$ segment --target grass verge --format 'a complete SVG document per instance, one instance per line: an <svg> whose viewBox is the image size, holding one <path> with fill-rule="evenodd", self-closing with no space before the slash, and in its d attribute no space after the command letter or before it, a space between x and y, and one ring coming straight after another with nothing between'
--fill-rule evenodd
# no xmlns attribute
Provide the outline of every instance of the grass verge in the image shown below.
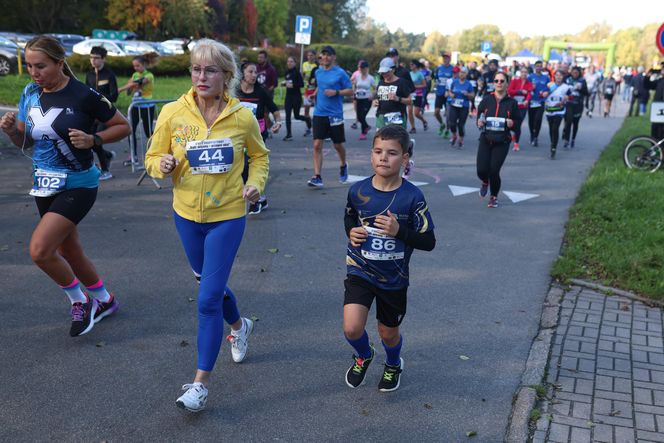
<svg viewBox="0 0 664 443"><path fill-rule="evenodd" d="M625 144L633 136L650 134L649 116L626 118L626 119L598 160L580 191L575 204L571 209L561 257L555 262L552 273L553 277L564 281L570 278L580 278L598 282L660 300L664 298L664 170L651 174L629 170L624 165L622 158Z"/></svg>
<svg viewBox="0 0 664 443"><path fill-rule="evenodd" d="M155 77L155 86L153 95L154 99L176 99L191 88L191 80L189 76L183 77ZM15 75L0 76L0 104L11 106L17 106L22 92L25 86L29 83L30 79L28 75L25 74L21 76ZM125 114L131 101L131 97L125 94L121 94L118 99L116 106ZM283 109L285 95L285 91L283 87L278 87L275 93L274 99L277 106ZM127 82L129 77L118 77L118 85L123 87ZM78 75L80 80L85 81L85 76Z"/></svg>

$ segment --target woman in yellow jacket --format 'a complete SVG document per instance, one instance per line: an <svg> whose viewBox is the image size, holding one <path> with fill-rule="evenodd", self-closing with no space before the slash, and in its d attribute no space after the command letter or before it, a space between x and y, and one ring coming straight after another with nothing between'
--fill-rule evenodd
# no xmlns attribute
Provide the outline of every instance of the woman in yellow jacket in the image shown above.
<svg viewBox="0 0 664 443"><path fill-rule="evenodd" d="M191 53L192 88L175 102L165 105L160 114L146 156L145 164L149 175L158 178L172 177L173 186L173 204L175 224L191 266L200 282L198 301L198 367L193 383L183 385L185 393L175 401L178 406L197 413L205 408L208 393L207 384L221 346L224 320L231 325L232 358L236 362L241 362L246 354L248 338L253 328L252 321L239 315L235 297L226 285L245 227L246 201L255 203L263 190L268 172L268 151L263 142L257 121L251 112L230 94L236 89L238 73L232 52L225 45L206 39L199 41ZM242 178L245 146L250 159L249 175L245 185Z"/></svg>

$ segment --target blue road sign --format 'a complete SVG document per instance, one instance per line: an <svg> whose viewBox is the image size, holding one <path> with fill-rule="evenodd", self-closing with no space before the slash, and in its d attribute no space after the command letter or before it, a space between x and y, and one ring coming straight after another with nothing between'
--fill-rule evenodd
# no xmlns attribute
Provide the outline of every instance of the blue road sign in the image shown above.
<svg viewBox="0 0 664 443"><path fill-rule="evenodd" d="M312 17L308 16L296 16L295 39L295 44L303 44L307 45L310 44L312 29Z"/></svg>
<svg viewBox="0 0 664 443"><path fill-rule="evenodd" d="M483 41L481 45L481 52L484 52L488 53L492 52L492 42L490 41Z"/></svg>

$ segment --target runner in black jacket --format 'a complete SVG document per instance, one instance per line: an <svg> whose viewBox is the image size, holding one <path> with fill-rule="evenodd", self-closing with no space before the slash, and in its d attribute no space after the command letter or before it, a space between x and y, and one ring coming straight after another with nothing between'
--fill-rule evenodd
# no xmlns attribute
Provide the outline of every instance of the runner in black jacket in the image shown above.
<svg viewBox="0 0 664 443"><path fill-rule="evenodd" d="M509 79L508 75L500 71L495 73L493 80L493 86L495 86L495 92L484 96L478 107L478 116L477 125L481 131L477 159L477 174L481 181L480 196L485 197L490 185L491 191L488 208L498 208L497 196L501 185L500 170L508 153L511 140L510 129L519 125L520 114L517 103L513 98L508 97L507 90Z"/></svg>

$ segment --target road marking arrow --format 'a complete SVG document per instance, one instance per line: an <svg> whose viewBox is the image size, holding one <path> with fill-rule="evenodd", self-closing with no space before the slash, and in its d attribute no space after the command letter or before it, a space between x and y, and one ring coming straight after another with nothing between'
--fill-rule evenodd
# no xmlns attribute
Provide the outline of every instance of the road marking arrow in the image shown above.
<svg viewBox="0 0 664 443"><path fill-rule="evenodd" d="M448 186L454 197L467 194L477 192L479 191L479 188L469 187L450 185L448 185Z"/></svg>
<svg viewBox="0 0 664 443"><path fill-rule="evenodd" d="M539 196L539 194L518 193L518 192L503 191L503 192L513 203L517 203L531 199Z"/></svg>

